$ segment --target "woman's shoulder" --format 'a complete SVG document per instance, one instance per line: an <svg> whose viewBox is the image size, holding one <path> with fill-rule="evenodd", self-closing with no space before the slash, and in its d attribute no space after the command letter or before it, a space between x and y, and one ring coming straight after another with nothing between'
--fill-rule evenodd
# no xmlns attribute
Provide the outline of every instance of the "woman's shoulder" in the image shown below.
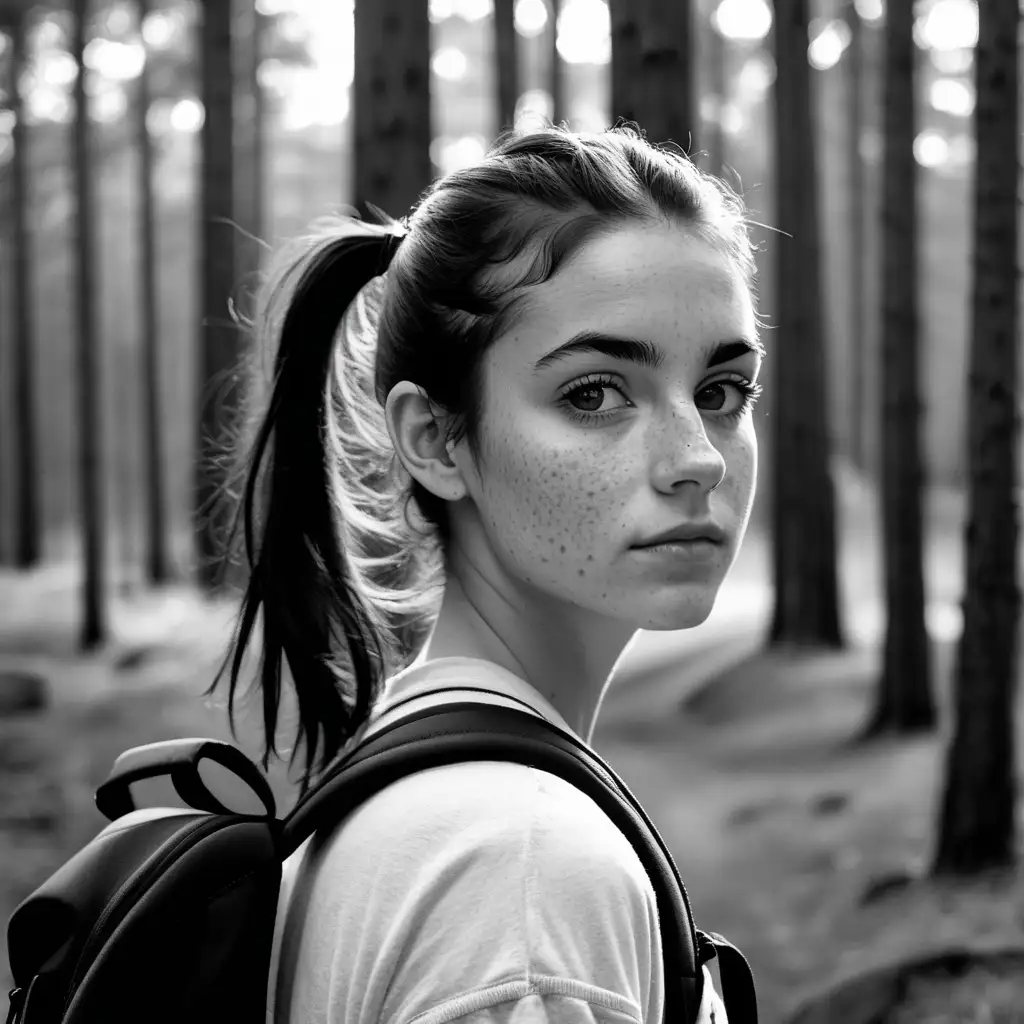
<svg viewBox="0 0 1024 1024"><path fill-rule="evenodd" d="M589 848L635 862L642 869L630 843L592 798L556 774L519 763L495 760L456 763L417 771L394 782L362 804L341 824L325 847L335 843L345 846L348 839L370 834L403 845L434 844L443 836L472 836L481 844L487 836L500 841L518 839L529 833L533 844L574 846L583 836Z"/></svg>
<svg viewBox="0 0 1024 1024"><path fill-rule="evenodd" d="M399 870L427 862L441 848L496 865L511 858L538 861L550 876L566 865L617 876L653 904L653 887L631 843L592 798L556 774L516 762L497 760L464 762L423 769L396 780L364 802L333 828L323 830L314 844L305 844L285 863L285 877L299 870L317 877L317 886L332 878L341 884L359 874L359 868L370 867L378 874L392 864Z"/></svg>
<svg viewBox="0 0 1024 1024"><path fill-rule="evenodd" d="M597 1001L618 992L612 1003L637 1010L650 1007L661 956L656 900L649 880L631 844L590 797L555 775L518 763L485 761L435 767L404 777L366 802L324 844L316 856L307 934L320 935L324 952L336 948L346 934L360 934L355 963L364 955L391 979L388 986L410 1013L493 985L495 993L513 977L533 976ZM423 980L423 964L431 964L429 986Z"/></svg>
<svg viewBox="0 0 1024 1024"><path fill-rule="evenodd" d="M554 774L516 763L484 760L431 768L395 781L349 816L316 852L310 865L311 892L295 946L302 949L294 991L318 1007L342 997L345 1020L407 1020L443 1008L445 1021L489 1008L526 1006L520 1000L572 998L582 1006L600 1009L599 1019L645 1020L660 1003L660 941L654 892L631 845L593 800ZM319 988L330 977L333 994Z"/></svg>
<svg viewBox="0 0 1024 1024"><path fill-rule="evenodd" d="M385 883L384 892L406 889L422 893L445 888L453 904L453 913L481 898L495 907L494 883L500 879L506 886L504 898L517 889L546 913L603 912L598 905L606 898L609 907L626 908L633 924L656 930L656 900L651 882L630 842L589 796L554 774L518 763L489 761L461 763L422 770L395 782L362 805L324 843L316 858L317 887L325 894L369 873Z"/></svg>

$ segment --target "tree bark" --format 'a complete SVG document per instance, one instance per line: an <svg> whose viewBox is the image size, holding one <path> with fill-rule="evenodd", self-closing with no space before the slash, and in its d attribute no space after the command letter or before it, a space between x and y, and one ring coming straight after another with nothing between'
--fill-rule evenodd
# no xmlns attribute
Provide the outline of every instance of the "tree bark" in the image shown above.
<svg viewBox="0 0 1024 1024"><path fill-rule="evenodd" d="M20 81L26 62L25 21L28 7L16 7L5 12L11 33L12 46L9 67L9 101L14 120L13 136L14 152L10 167L13 247L13 322L12 369L15 430L13 491L15 504L14 564L20 569L30 569L39 562L41 555L41 534L37 437L36 430L34 346L35 332L32 308L32 250L29 226L31 196L28 187L29 166L27 149L28 137Z"/></svg>
<svg viewBox="0 0 1024 1024"><path fill-rule="evenodd" d="M864 162L860 148L864 125L864 90L863 25L854 0L846 0L846 21L850 31L850 42L847 48L846 75L847 105L847 152L849 183L849 206L848 225L849 235L851 312L850 329L850 410L849 447L851 462L860 471L866 471L865 427L868 414L865 363L866 357L865 278L865 185Z"/></svg>
<svg viewBox="0 0 1024 1024"><path fill-rule="evenodd" d="M550 30L548 36L550 47L548 72L549 76L549 89L552 99L552 120L555 125L559 124L568 117L565 90L566 83L565 68L558 50L558 25L562 4L561 0L550 0L549 11Z"/></svg>
<svg viewBox="0 0 1024 1024"><path fill-rule="evenodd" d="M1012 863L1015 858L1016 767L1014 738L1020 596L1016 553L1018 549L1017 503L1019 404L1018 140L1020 135L1018 41L1020 14L1017 0L987 0L979 6L979 38L975 53L976 90L973 273L968 390L968 521L966 531L966 585L963 603L964 623L957 653L955 676L955 729L947 754L945 790L940 813L935 869L938 874L967 874Z"/></svg>
<svg viewBox="0 0 1024 1024"><path fill-rule="evenodd" d="M496 135L514 126L516 102L519 96L516 31L514 21L514 0L494 0L494 26L495 64L497 79L496 111L497 125Z"/></svg>
<svg viewBox="0 0 1024 1024"><path fill-rule="evenodd" d="M80 508L83 548L83 615L79 644L84 651L96 648L106 640L106 545L104 516L101 412L100 337L97 329L96 312L97 278L89 115L85 79L84 53L89 5L88 0L72 0L71 52L77 69L73 92L75 111L73 126L74 211L77 349L77 369L79 385L79 410L78 427L80 483Z"/></svg>
<svg viewBox="0 0 1024 1024"><path fill-rule="evenodd" d="M365 212L368 202L396 218L405 215L432 181L430 94L430 35L427 0L355 0L355 67L353 88L354 178L356 205Z"/></svg>
<svg viewBox="0 0 1024 1024"><path fill-rule="evenodd" d="M882 465L881 482L886 621L882 674L877 685L875 706L867 726L868 736L891 732L906 734L935 728L936 713L932 694L930 644L925 617L922 501L924 477L921 435L922 402L919 373L917 166L913 150L916 129L914 83L913 0L890 0L887 9L883 114L884 136L883 192L882 325L881 428Z"/></svg>
<svg viewBox="0 0 1024 1024"><path fill-rule="evenodd" d="M673 142L687 153L696 151L698 127L695 102L693 28L691 0L676 0L668 4L661 0L610 0L612 46L612 116L638 122L653 143Z"/></svg>
<svg viewBox="0 0 1024 1024"><path fill-rule="evenodd" d="M778 238L777 301L779 330L770 356L776 368L774 406L775 433L772 495L775 604L769 643L833 647L843 646L839 615L834 487L830 470L830 425L828 416L825 331L821 299L817 161L810 97L807 0L776 0L774 33L777 74L774 92L776 128L776 224L789 235Z"/></svg>
<svg viewBox="0 0 1024 1024"><path fill-rule="evenodd" d="M161 426L161 401L159 363L160 339L157 306L157 282L153 164L153 148L147 121L150 105L149 52L137 80L134 108L136 145L138 159L139 231L143 382L143 467L145 475L145 559L147 580L157 585L170 579L163 479L164 457ZM149 11L149 0L135 0L141 42L143 23Z"/></svg>
<svg viewBox="0 0 1024 1024"><path fill-rule="evenodd" d="M200 293L202 297L199 345L200 430L196 466L196 526L199 585L214 591L224 583L227 532L232 514L220 467L229 429L233 426L239 399L239 364L241 332L230 316L229 304L236 282L234 211L234 156L233 152L234 90L231 0L206 0L202 10L200 50L200 82L205 116L202 129Z"/></svg>

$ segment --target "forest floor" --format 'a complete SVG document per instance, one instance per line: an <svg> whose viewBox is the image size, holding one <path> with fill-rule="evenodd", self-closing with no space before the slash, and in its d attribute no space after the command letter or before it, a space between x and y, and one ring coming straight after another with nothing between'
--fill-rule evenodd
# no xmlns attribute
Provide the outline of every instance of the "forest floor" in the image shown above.
<svg viewBox="0 0 1024 1024"><path fill-rule="evenodd" d="M915 739L856 742L871 705L877 662L875 652L862 648L834 654L759 653L728 669L680 704L676 713L603 735L599 748L637 794L673 852L700 926L722 933L743 949L755 973L764 1022L788 1020L797 1007L844 981L883 967L953 950L1024 950L1024 874L1009 872L958 885L926 879L935 839L936 807L944 775L945 731ZM883 982L858 996L858 1006L839 1007L809 1020L841 1024L907 1024L918 1021L986 1024L1024 1021L1024 977L1017 962L1010 981L1003 972L980 969L958 979L919 980L902 992ZM944 707L947 703L953 644L935 644L936 691Z"/></svg>
<svg viewBox="0 0 1024 1024"><path fill-rule="evenodd" d="M614 683L593 744L640 798L673 852L701 927L723 933L744 950L756 974L762 1022L777 1024L833 982L926 953L954 948L1024 948L1024 877L1016 871L955 885L916 878L930 858L948 727L916 740L853 742L869 711L877 667L878 609L866 575L860 600L845 599L851 644L846 651L821 655L763 651L764 602L755 599L766 550L755 536L711 630L698 645L678 636L673 657L666 633L653 637ZM122 749L159 739L202 734L229 739L223 693L202 697L225 650L235 608L229 601L210 602L183 585L116 598L113 605L114 640L88 657L75 651L76 592L74 572L54 566L28 575L0 574L0 671L37 671L47 680L51 701L43 713L0 718L0 924L27 894L103 826L92 795ZM833 1024L1021 1021L1024 1002L1019 973L976 970L960 978L915 982L901 995L869 995L899 1005L873 1015L863 1005L821 1017ZM953 647L950 604L956 580L930 572L935 681L944 722ZM957 566L955 529L937 529L933 506L933 541L947 549L930 553L930 565ZM871 561L851 542L848 516L844 530L844 583ZM257 758L257 720L250 709L240 717L238 743ZM269 772L282 809L294 792L280 763ZM139 794L148 803L178 803L164 783L154 783ZM0 993L10 986L4 938L0 933Z"/></svg>

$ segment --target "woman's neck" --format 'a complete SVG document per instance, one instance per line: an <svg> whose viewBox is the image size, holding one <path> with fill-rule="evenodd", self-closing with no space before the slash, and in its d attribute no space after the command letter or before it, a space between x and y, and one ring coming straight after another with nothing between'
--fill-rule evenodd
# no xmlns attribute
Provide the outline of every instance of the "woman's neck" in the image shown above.
<svg viewBox="0 0 1024 1024"><path fill-rule="evenodd" d="M417 664L445 657L471 657L489 660L525 680L553 705L578 734L590 742L599 709L614 668L635 632L619 623L585 623L575 620L569 609L560 614L550 609L531 608L528 615L477 573L449 573L439 614L431 633L416 660Z"/></svg>

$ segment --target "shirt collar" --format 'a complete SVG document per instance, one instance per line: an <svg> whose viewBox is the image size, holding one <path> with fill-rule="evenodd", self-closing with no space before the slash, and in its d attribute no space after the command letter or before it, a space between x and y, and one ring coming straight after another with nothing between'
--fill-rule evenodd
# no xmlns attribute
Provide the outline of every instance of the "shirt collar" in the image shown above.
<svg viewBox="0 0 1024 1024"><path fill-rule="evenodd" d="M398 701L427 694L442 687L454 687L460 684L485 688L497 694L513 697L525 703L542 717L579 739L578 735L549 701L530 683L496 663L480 658L450 656L434 659L405 669L387 680L374 717L385 713L389 707ZM465 694L466 699L480 699L483 695L470 691ZM452 692L447 695L454 701L460 699L457 693ZM412 710L413 701L402 708Z"/></svg>

